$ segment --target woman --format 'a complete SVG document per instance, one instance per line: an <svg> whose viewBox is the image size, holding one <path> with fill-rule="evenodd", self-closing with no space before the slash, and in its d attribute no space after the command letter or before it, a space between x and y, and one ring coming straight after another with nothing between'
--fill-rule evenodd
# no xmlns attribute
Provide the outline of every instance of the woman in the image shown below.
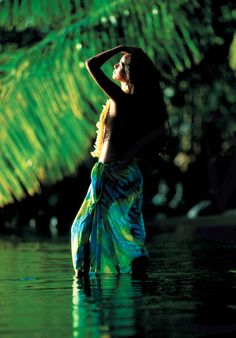
<svg viewBox="0 0 236 338"><path fill-rule="evenodd" d="M137 163L138 158L142 157L146 154L150 155L153 149L159 152L163 146L165 138L167 116L159 84L158 72L149 58L140 48L119 46L101 53L89 59L85 62L88 70L92 77L109 98L104 108L97 124L98 129L95 149L91 154L98 159L91 171L91 182L86 196L73 223L71 231L72 257L74 269L77 276L89 273L144 273L147 265L148 255L145 245L145 231L142 213L142 186L143 182L142 175ZM124 53L119 63L114 65L113 79L121 83L121 88L108 78L101 69L102 64L118 53Z"/></svg>

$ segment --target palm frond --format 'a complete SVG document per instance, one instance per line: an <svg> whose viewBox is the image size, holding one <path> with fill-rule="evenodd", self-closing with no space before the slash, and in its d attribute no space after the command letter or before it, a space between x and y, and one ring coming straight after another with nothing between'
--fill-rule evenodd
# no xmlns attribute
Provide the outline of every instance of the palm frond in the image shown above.
<svg viewBox="0 0 236 338"><path fill-rule="evenodd" d="M0 26L9 29L14 26L19 30L29 27L55 27L41 41L32 46L12 50L6 47L0 56L0 72L1 76L0 133L1 140L0 157L1 186L0 191L0 206L24 197L26 193L31 195L40 189L41 182L50 184L70 174L74 173L78 164L85 159L95 133L95 122L99 116L93 112L100 110L105 97L88 75L84 66L84 60L97 52L121 43L140 46L149 54L160 68L163 78L169 79L185 69L201 61L203 57L199 41L201 32L198 28L205 23L199 22L197 28L191 24L190 9L199 10L198 1L192 1L190 6L187 0L171 1L125 0L111 1L88 1L86 7L83 1L35 1L31 0L18 2L14 0L12 6L8 0L0 4ZM109 71L107 64L104 71Z"/></svg>

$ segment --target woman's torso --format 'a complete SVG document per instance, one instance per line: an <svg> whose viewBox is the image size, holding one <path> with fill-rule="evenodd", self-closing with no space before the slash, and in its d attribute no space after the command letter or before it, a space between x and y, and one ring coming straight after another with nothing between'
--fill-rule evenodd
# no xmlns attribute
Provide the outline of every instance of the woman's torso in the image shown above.
<svg viewBox="0 0 236 338"><path fill-rule="evenodd" d="M145 112L143 106L143 102L139 99L132 95L128 95L118 103L111 100L110 107L105 123L105 134L102 149L101 155L99 161L104 163L110 161L117 160L121 160L134 143L142 136L142 132L145 132L145 128L142 124L145 118ZM134 157L132 154L131 159Z"/></svg>

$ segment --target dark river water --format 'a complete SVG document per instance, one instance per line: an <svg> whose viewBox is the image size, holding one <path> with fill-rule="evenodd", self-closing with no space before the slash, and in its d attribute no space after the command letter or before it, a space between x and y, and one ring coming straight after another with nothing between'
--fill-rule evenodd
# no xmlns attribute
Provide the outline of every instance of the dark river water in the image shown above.
<svg viewBox="0 0 236 338"><path fill-rule="evenodd" d="M84 281L74 278L72 270L69 239L51 240L42 240L4 239L0 240L0 338L22 338L99 337L103 338L116 337L166 337L170 338L213 337L236 337L236 253L235 230L231 228L226 237L219 232L219 227L215 230L192 228L180 225L174 230L148 233L147 247L150 255L149 275L144 279L132 279L130 275L94 277ZM225 234L222 226L221 232Z"/></svg>

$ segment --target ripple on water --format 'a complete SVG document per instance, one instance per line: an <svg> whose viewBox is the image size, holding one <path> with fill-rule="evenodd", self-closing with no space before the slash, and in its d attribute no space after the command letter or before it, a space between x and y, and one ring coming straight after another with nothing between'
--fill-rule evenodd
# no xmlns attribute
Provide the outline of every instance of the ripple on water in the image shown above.
<svg viewBox="0 0 236 338"><path fill-rule="evenodd" d="M174 232L154 235L147 245L150 255L150 260L148 276L144 279L135 279L128 275L95 277L81 280L73 277L69 241L27 242L12 243L6 240L0 242L0 260L1 264L0 281L1 294L0 301L1 314L0 319L0 336L6 338L16 338L41 337L45 338L76 337L86 338L91 337L151 337L190 338L211 336L217 337L235 335L236 301L236 246L231 243L226 245L222 242L212 242L207 239L190 237L190 233L182 238Z"/></svg>

